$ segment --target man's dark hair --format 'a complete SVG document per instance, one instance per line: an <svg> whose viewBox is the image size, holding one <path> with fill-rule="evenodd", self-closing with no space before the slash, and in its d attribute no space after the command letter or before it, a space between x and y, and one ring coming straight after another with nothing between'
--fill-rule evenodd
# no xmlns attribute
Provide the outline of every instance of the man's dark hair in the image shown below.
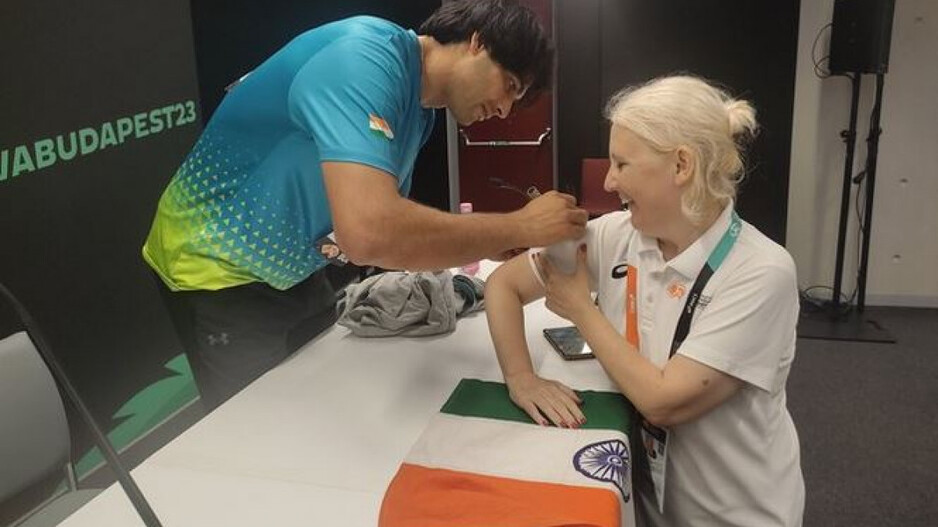
<svg viewBox="0 0 938 527"><path fill-rule="evenodd" d="M517 0L455 0L446 2L420 26L418 33L432 37L441 44L468 41L474 33L478 33L479 42L487 49L491 57L500 65L519 77L522 83L530 86L519 104L523 106L533 101L551 82L554 52L546 32L530 9L519 4Z"/></svg>

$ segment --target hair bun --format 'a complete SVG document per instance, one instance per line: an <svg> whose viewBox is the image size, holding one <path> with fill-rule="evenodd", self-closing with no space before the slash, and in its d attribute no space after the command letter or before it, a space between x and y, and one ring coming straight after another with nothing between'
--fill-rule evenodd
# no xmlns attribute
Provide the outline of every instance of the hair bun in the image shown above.
<svg viewBox="0 0 938 527"><path fill-rule="evenodd" d="M730 99L725 102L725 108L729 123L730 132L733 137L739 139L745 139L754 137L758 129L755 110L749 102L744 100Z"/></svg>

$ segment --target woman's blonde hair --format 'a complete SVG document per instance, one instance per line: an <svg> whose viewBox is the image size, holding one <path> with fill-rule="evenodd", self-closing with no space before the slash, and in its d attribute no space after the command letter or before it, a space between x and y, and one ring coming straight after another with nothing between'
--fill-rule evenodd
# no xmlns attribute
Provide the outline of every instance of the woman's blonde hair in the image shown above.
<svg viewBox="0 0 938 527"><path fill-rule="evenodd" d="M737 187L744 174L743 143L755 135L758 127L753 106L747 101L734 99L725 91L697 77L679 75L658 78L643 84L622 89L611 98L606 106L605 115L612 123L626 128L646 141L653 148L661 152L671 152L683 146L691 151L695 159L692 181L682 196L683 213L694 222L701 222L714 204L723 207L736 196Z"/></svg>

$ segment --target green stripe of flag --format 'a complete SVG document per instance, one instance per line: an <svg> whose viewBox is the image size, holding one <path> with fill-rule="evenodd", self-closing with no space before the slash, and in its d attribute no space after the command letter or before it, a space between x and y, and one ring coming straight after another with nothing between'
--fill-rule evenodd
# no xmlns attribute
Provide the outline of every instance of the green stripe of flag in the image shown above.
<svg viewBox="0 0 938 527"><path fill-rule="evenodd" d="M471 379L462 379L440 412L470 417L480 417L533 424L533 420L522 410L511 401L505 384L501 383ZM618 393L591 391L577 391L583 402L581 408L586 418L586 423L580 428L616 430L629 434L632 424L632 407L625 397Z"/></svg>

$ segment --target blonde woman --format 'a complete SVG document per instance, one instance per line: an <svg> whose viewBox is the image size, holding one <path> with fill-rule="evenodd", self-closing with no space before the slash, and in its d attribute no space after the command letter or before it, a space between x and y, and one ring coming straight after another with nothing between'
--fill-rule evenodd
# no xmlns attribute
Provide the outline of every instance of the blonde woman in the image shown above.
<svg viewBox="0 0 938 527"><path fill-rule="evenodd" d="M549 309L575 323L605 371L639 412L634 441L636 507L641 521L652 526L730 525L735 526L801 526L804 492L797 433L786 406L785 384L795 352L798 299L794 262L786 251L736 215L733 198L743 169L740 145L757 130L753 107L696 77L672 76L622 90L609 101L606 114L611 123L609 154L611 165L603 186L618 195L629 208L590 221L583 243L570 245L567 256L560 247L520 256L500 267L489 279L485 294L489 325L499 362L513 401L539 423L576 428L585 421L575 392L557 381L541 378L534 372L524 336L522 305L544 296ZM556 267L564 258L576 264L569 275Z"/></svg>

